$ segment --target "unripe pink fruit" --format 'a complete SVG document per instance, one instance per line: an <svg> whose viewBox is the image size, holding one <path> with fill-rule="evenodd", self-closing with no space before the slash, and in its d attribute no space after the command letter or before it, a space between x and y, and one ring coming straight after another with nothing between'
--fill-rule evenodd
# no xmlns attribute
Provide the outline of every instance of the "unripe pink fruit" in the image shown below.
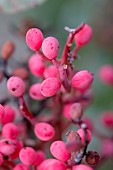
<svg viewBox="0 0 113 170"><path fill-rule="evenodd" d="M21 149L19 155L19 157L23 164L28 165L33 165L35 161L36 157L36 153L34 149L30 147L25 147Z"/></svg>
<svg viewBox="0 0 113 170"><path fill-rule="evenodd" d="M40 150L39 149L36 153L36 161L35 159L34 165L38 166L45 160L46 156L44 152Z"/></svg>
<svg viewBox="0 0 113 170"><path fill-rule="evenodd" d="M91 40L93 32L92 33L92 28L88 25L86 23L82 30L77 33L74 38L75 38L76 45L79 46L84 46L85 45Z"/></svg>
<svg viewBox="0 0 113 170"><path fill-rule="evenodd" d="M71 154L67 149L66 147L66 143L62 141L56 141L52 143L50 147L51 154L56 158L60 160L65 162L66 161L70 158Z"/></svg>
<svg viewBox="0 0 113 170"><path fill-rule="evenodd" d="M43 141L47 141L51 140L54 136L55 135L55 131L53 127L49 124L47 123L42 123L44 122L40 123L37 123L35 126L34 130L35 134L37 137L38 138Z"/></svg>
<svg viewBox="0 0 113 170"><path fill-rule="evenodd" d="M46 159L46 160L42 162L40 166L39 165L38 170L67 170L67 165L61 161L54 159Z"/></svg>
<svg viewBox="0 0 113 170"><path fill-rule="evenodd" d="M60 81L58 81L60 80L54 77L50 77L52 78L48 78L44 80L41 84L41 92L43 96L48 97L54 96L58 91L60 89L61 85Z"/></svg>
<svg viewBox="0 0 113 170"><path fill-rule="evenodd" d="M113 111L106 111L108 112L104 112L101 116L101 121L103 124L105 126L109 128L113 128Z"/></svg>
<svg viewBox="0 0 113 170"><path fill-rule="evenodd" d="M113 66L109 65L105 65L101 67L99 71L99 78L105 83L109 85L113 85Z"/></svg>
<svg viewBox="0 0 113 170"><path fill-rule="evenodd" d="M14 140L18 137L19 133L19 131L18 126L17 126L13 123L8 123L4 125L2 129L2 134L5 138L14 139Z"/></svg>
<svg viewBox="0 0 113 170"><path fill-rule="evenodd" d="M81 138L81 140L84 144L85 141L85 137L84 130L81 128L77 130L77 132ZM90 130L87 129L87 138L88 144L89 144L92 138L92 134L91 134Z"/></svg>
<svg viewBox="0 0 113 170"><path fill-rule="evenodd" d="M46 68L44 72L44 76L45 78L54 77L58 78L59 76L58 70L54 65L50 65L50 66Z"/></svg>
<svg viewBox="0 0 113 170"><path fill-rule="evenodd" d="M42 59L42 58L39 54L35 54L31 56L28 63L29 68L32 74L38 77L42 76L43 73L45 68L45 64Z"/></svg>
<svg viewBox="0 0 113 170"><path fill-rule="evenodd" d="M19 157L19 153L22 148L23 148L23 144L22 141L16 141L16 149L14 153L10 155L11 160L12 159L15 159Z"/></svg>
<svg viewBox="0 0 113 170"><path fill-rule="evenodd" d="M51 60L56 58L58 56L59 48L59 44L58 40L54 37L48 37L45 39L44 40L42 44L42 50L46 58Z"/></svg>
<svg viewBox="0 0 113 170"><path fill-rule="evenodd" d="M2 155L7 155L8 156L12 154L16 151L17 147L16 149L16 141L9 139L4 139L0 141L0 153L4 154Z"/></svg>
<svg viewBox="0 0 113 170"><path fill-rule="evenodd" d="M32 99L39 100L43 100L45 98L42 94L40 90L41 84L39 83L35 83L37 84L34 84L30 87L29 92L29 94Z"/></svg>
<svg viewBox="0 0 113 170"><path fill-rule="evenodd" d="M5 123L13 122L15 117L15 113L14 109L10 106L9 105L5 105L4 108L4 116L1 120L2 124L7 124Z"/></svg>
<svg viewBox="0 0 113 170"><path fill-rule="evenodd" d="M2 120L5 114L4 108L0 103L0 122Z"/></svg>
<svg viewBox="0 0 113 170"><path fill-rule="evenodd" d="M20 97L24 94L25 90L25 85L24 81L20 78L15 76L13 76L9 78L7 82L7 87L11 94L15 96L16 97Z"/></svg>
<svg viewBox="0 0 113 170"><path fill-rule="evenodd" d="M29 48L34 51L38 51L41 47L43 40L43 35L41 31L39 29L35 28L32 28L28 30L26 34L26 42Z"/></svg>
<svg viewBox="0 0 113 170"><path fill-rule="evenodd" d="M72 170L92 170L94 169L86 165L82 164L79 165L76 165L72 167Z"/></svg>
<svg viewBox="0 0 113 170"><path fill-rule="evenodd" d="M71 118L70 110L72 105L73 104L65 104L63 108L63 116L70 120Z"/></svg>
<svg viewBox="0 0 113 170"><path fill-rule="evenodd" d="M90 72L86 70L82 70L78 72L73 76L72 81L72 85L75 89L80 91L83 92L87 90L91 85L93 81L94 77L93 79L93 74Z"/></svg>
<svg viewBox="0 0 113 170"><path fill-rule="evenodd" d="M21 163L17 164L13 169L14 170L30 170L30 168L28 166Z"/></svg>

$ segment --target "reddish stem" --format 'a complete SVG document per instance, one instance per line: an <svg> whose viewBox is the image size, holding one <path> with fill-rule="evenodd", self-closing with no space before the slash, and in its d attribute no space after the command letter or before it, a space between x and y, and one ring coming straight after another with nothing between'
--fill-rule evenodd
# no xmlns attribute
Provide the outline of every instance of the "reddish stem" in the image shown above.
<svg viewBox="0 0 113 170"><path fill-rule="evenodd" d="M75 29L70 29L66 27L66 30L69 31L68 37L65 45L64 48L62 55L62 62L61 60L62 65L66 64L69 50L70 50L72 46L72 42L74 38L75 34L76 34L81 30L82 30L85 24L83 23Z"/></svg>

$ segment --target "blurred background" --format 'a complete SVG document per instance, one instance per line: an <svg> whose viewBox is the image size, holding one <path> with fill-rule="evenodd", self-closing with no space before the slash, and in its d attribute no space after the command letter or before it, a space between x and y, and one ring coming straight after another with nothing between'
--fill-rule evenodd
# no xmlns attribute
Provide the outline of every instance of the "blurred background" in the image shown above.
<svg viewBox="0 0 113 170"><path fill-rule="evenodd" d="M27 30L31 27L37 27L41 29L44 33L45 37L49 35L57 37L60 43L60 56L67 37L67 33L64 29L65 25L66 26L73 28L77 26L82 22L89 24L93 30L93 38L91 42L80 50L79 53L80 57L75 63L76 67L80 69L87 69L94 73L95 79L93 86L94 96L94 100L90 107L86 110L86 114L94 118L98 123L98 118L101 113L108 110L113 110L113 87L106 85L102 84L98 77L98 71L101 66L105 64L111 64L113 67L113 0L97 0L93 1L89 0L85 1L86 0L14 0L16 1L8 0L0 0L0 49L4 42L8 40L13 40L16 46L15 54L14 52L13 57L13 62L9 60L9 66L13 68L17 67L15 63L21 64L24 60L26 62L31 52L27 47L25 40L25 34ZM112 160L108 160L110 161L104 163L102 167L98 169L100 170L113 169L113 165ZM0 92L5 96L7 92L4 89L4 84L0 84ZM98 148L95 138L91 145L91 148ZM99 129L103 130L103 127L98 126Z"/></svg>

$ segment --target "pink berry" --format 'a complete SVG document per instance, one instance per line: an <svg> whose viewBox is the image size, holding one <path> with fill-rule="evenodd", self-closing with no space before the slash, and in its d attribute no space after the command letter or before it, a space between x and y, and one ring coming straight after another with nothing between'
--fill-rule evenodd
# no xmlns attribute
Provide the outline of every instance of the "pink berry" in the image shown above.
<svg viewBox="0 0 113 170"><path fill-rule="evenodd" d="M41 47L43 40L43 35L41 31L39 29L35 28L32 28L28 30L26 34L26 42L29 48L34 51L38 51Z"/></svg>
<svg viewBox="0 0 113 170"><path fill-rule="evenodd" d="M2 165L3 161L3 156L0 152L0 167Z"/></svg>
<svg viewBox="0 0 113 170"><path fill-rule="evenodd" d="M16 151L17 147L16 146L16 141L9 139L4 139L0 141L0 153L4 154L2 155L7 155L8 156L12 154Z"/></svg>
<svg viewBox="0 0 113 170"><path fill-rule="evenodd" d="M25 85L24 81L20 78L15 76L13 76L9 78L7 82L7 87L11 94L15 96L16 97L20 97L24 94L25 90Z"/></svg>
<svg viewBox="0 0 113 170"><path fill-rule="evenodd" d="M9 105L5 105L4 108L4 116L1 121L3 125L4 124L9 123L9 122L13 122L15 117L15 113L14 109L10 106Z"/></svg>
<svg viewBox="0 0 113 170"><path fill-rule="evenodd" d="M109 65L105 65L101 67L99 71L99 77L101 81L102 79L102 83L103 81L104 83L109 85L113 85L113 66Z"/></svg>
<svg viewBox="0 0 113 170"><path fill-rule="evenodd" d="M45 68L45 64L42 59L42 58L39 54L35 54L31 56L28 63L29 68L32 74L38 77L41 77L43 74Z"/></svg>
<svg viewBox="0 0 113 170"><path fill-rule="evenodd" d="M84 46L85 45L91 40L93 32L92 33L92 28L88 25L86 23L82 30L77 33L74 38L75 38L76 45L79 46Z"/></svg>
<svg viewBox="0 0 113 170"><path fill-rule="evenodd" d="M39 165L38 170L67 170L67 166L64 162L54 159L46 159L46 160L42 162L40 166Z"/></svg>
<svg viewBox="0 0 113 170"><path fill-rule="evenodd" d="M93 81L94 77L93 79L93 74L92 73L87 71L88 70L82 70L78 72L73 76L72 81L72 85L75 89L80 91L83 92L87 90L91 85Z"/></svg>
<svg viewBox="0 0 113 170"><path fill-rule="evenodd" d="M58 56L59 48L59 44L58 40L54 37L48 37L45 39L44 40L42 44L42 50L46 58L50 60L54 59Z"/></svg>
<svg viewBox="0 0 113 170"><path fill-rule="evenodd" d="M55 130L54 129L50 124L46 123L37 123L35 126L34 130L35 134L37 137L38 138L43 141L47 141L51 140L54 136L55 134Z"/></svg>
<svg viewBox="0 0 113 170"><path fill-rule="evenodd" d="M65 104L63 108L63 116L70 120L71 118L70 110L72 105L73 104Z"/></svg>
<svg viewBox="0 0 113 170"><path fill-rule="evenodd" d="M36 161L35 159L34 165L38 166L45 160L46 156L44 152L40 150L39 149L36 153Z"/></svg>
<svg viewBox="0 0 113 170"><path fill-rule="evenodd" d="M72 170L92 170L94 169L86 165L82 164L79 165L76 165L72 167Z"/></svg>
<svg viewBox="0 0 113 170"><path fill-rule="evenodd" d="M18 126L17 126L13 123L8 123L4 125L2 129L2 134L5 138L14 139L14 140L18 137L19 133L19 131Z"/></svg>
<svg viewBox="0 0 113 170"><path fill-rule="evenodd" d="M21 149L19 155L19 157L22 163L26 165L30 165L29 166L34 164L36 157L36 153L34 149L30 147L25 147Z"/></svg>
<svg viewBox="0 0 113 170"><path fill-rule="evenodd" d="M50 65L50 66L46 68L44 72L44 76L45 78L54 77L58 78L59 76L58 70L54 65Z"/></svg>
<svg viewBox="0 0 113 170"><path fill-rule="evenodd" d="M71 154L67 149L66 144L65 142L61 141L56 141L52 143L50 147L51 154L56 158L60 160L65 162L66 161L70 158Z"/></svg>
<svg viewBox="0 0 113 170"><path fill-rule="evenodd" d="M84 144L85 141L85 137L84 130L81 128L77 130L77 132L81 138L81 140ZM91 134L90 130L87 129L87 138L88 144L89 144L92 138L92 134Z"/></svg>
<svg viewBox="0 0 113 170"><path fill-rule="evenodd" d="M14 170L30 170L30 168L28 166L21 163L17 164L13 169Z"/></svg>
<svg viewBox="0 0 113 170"><path fill-rule="evenodd" d="M46 98L41 94L40 88L41 84L39 83L35 83L37 84L34 84L30 87L29 92L30 97L33 99L38 100L42 100Z"/></svg>
<svg viewBox="0 0 113 170"><path fill-rule="evenodd" d="M4 108L0 103L0 122L2 120L5 114Z"/></svg>
<svg viewBox="0 0 113 170"><path fill-rule="evenodd" d="M61 84L59 80L60 79L58 79L54 77L50 77L52 78L48 78L44 80L41 84L41 92L43 96L48 97L54 96L59 90L61 86Z"/></svg>
<svg viewBox="0 0 113 170"><path fill-rule="evenodd" d="M23 144L22 141L16 141L16 149L14 153L10 155L10 158L13 159L17 159L19 157L19 153L22 148L23 148Z"/></svg>
<svg viewBox="0 0 113 170"><path fill-rule="evenodd" d="M101 116L101 121L103 124L105 126L109 128L113 128L113 112L111 111L106 111L108 112L104 112Z"/></svg>

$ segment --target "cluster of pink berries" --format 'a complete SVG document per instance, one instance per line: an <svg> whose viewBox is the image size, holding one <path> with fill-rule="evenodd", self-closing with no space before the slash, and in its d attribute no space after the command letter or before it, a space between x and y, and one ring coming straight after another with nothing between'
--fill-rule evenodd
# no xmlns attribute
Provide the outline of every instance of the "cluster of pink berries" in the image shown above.
<svg viewBox="0 0 113 170"><path fill-rule="evenodd" d="M97 152L93 151L88 151L88 145L90 144L92 137L92 133L94 129L93 125L89 119L83 118L85 109L90 103L92 99L91 86L94 79L93 73L87 70L74 70L74 60L77 59L77 54L79 49L90 41L92 37L92 30L90 26L86 24L82 24L75 29L65 28L68 32L68 36L61 58L58 59L60 45L58 40L54 37L50 37L44 38L43 34L40 29L34 28L27 31L26 38L26 42L29 48L36 52L29 58L28 67L30 71L36 78L37 82L29 87L25 80L29 73L23 69L17 69L8 77L4 69L4 74L8 78L7 85L8 90L18 101L18 110L21 115L18 122L18 117L12 107L7 105L0 105L0 119L2 130L0 144L0 166L4 167L6 165L7 168L17 170L30 170L31 168L35 170L93 170L99 162L99 156ZM32 100L35 100L41 104L41 109L39 109L38 113L45 112L41 115L36 115L29 110L23 97L28 93ZM106 66L100 70L100 76L103 81L112 84L113 82L113 68ZM113 114L109 112L109 116L104 115L101 120L107 126L113 127ZM72 123L78 126L78 130L71 130L66 133L66 140L62 141L62 135L65 130ZM11 47L7 53L6 47L4 47L3 54L3 59L6 61L13 51ZM49 151L54 158L48 158L48 153ZM72 48L73 40L76 45ZM112 140L107 140L106 145ZM45 113L49 111L50 115ZM21 118L25 118L26 122Z"/></svg>

